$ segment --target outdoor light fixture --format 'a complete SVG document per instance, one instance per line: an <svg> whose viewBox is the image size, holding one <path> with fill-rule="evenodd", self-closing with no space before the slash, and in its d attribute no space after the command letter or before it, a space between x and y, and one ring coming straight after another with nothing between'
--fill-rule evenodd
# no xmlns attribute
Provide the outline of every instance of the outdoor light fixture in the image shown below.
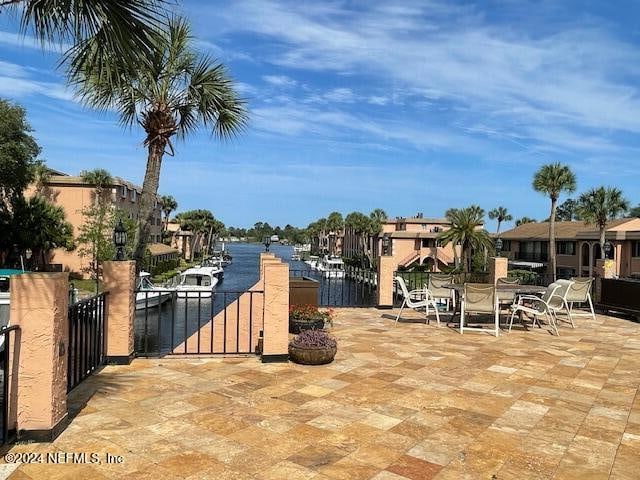
<svg viewBox="0 0 640 480"><path fill-rule="evenodd" d="M268 237L264 237L263 243L265 247L265 251L268 252L269 252L270 245L271 243L271 238L267 236Z"/></svg>
<svg viewBox="0 0 640 480"><path fill-rule="evenodd" d="M503 241L498 237L495 242L495 248L497 257L499 257L501 256L501 252L503 245Z"/></svg>
<svg viewBox="0 0 640 480"><path fill-rule="evenodd" d="M391 241L390 235L389 233L385 233L382 238L382 247L383 255L387 255L385 256L391 255L390 247Z"/></svg>
<svg viewBox="0 0 640 480"><path fill-rule="evenodd" d="M116 248L116 260L121 261L125 259L124 252L124 247L126 246L127 240L128 235L126 229L123 224L121 219L119 219L113 233L113 242Z"/></svg>
<svg viewBox="0 0 640 480"><path fill-rule="evenodd" d="M604 248L605 258L609 258L609 256L611 253L613 249L613 247L611 243L609 242L605 242L604 244Z"/></svg>

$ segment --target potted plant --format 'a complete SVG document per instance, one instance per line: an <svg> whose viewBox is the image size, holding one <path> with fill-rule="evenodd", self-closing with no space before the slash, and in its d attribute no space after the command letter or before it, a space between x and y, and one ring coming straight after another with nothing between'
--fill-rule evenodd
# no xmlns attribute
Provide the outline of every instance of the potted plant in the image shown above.
<svg viewBox="0 0 640 480"><path fill-rule="evenodd" d="M332 324L333 310L319 310L318 307L310 305L296 305L289 308L289 332L296 334L308 329L321 330L328 324Z"/></svg>
<svg viewBox="0 0 640 480"><path fill-rule="evenodd" d="M293 362L306 365L318 365L327 364L333 361L337 351L337 341L325 331L321 330L304 330L299 334L290 342L288 347L289 357Z"/></svg>

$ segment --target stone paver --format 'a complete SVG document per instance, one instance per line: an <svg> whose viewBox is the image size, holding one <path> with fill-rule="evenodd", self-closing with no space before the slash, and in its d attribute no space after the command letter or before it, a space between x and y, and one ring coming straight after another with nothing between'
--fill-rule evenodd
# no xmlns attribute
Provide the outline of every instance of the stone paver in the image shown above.
<svg viewBox="0 0 640 480"><path fill-rule="evenodd" d="M303 479L326 480L353 479L397 480L456 479L638 478L640 463L640 324L600 315L596 320L579 319L575 330L563 324L558 338L543 328L524 331L519 327L497 338L481 333L460 334L454 329L412 322L393 324L393 312L368 309L341 309L332 329L340 344L334 364L309 368L292 364L261 364L257 358L192 358L136 359L131 366L109 366L80 385L70 396L73 421L53 444L15 444L10 453L98 453L102 464L20 464L16 470L0 469L9 479L53 479L152 478L286 480ZM122 455L123 463L104 464L105 454ZM406 317L419 318L411 311Z"/></svg>

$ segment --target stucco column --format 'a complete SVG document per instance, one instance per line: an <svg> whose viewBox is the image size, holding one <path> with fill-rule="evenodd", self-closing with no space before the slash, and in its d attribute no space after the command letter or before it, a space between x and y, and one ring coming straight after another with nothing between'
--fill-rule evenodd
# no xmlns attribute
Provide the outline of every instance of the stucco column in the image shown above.
<svg viewBox="0 0 640 480"><path fill-rule="evenodd" d="M489 272L489 278L491 283L496 284L499 278L507 278L508 274L508 258L504 257L490 257L488 262Z"/></svg>
<svg viewBox="0 0 640 480"><path fill-rule="evenodd" d="M14 424L21 440L51 441L62 431L67 415L67 375L69 326L68 321L68 306L69 294L68 273L31 273L12 277L10 296L10 325L20 325L19 333L11 338L11 351L10 405L15 411L10 412L10 429Z"/></svg>
<svg viewBox="0 0 640 480"><path fill-rule="evenodd" d="M382 309L389 309L393 307L393 303L394 273L397 267L397 262L393 256L383 256L378 256L378 267L377 290L378 297L377 300L377 308Z"/></svg>
<svg viewBox="0 0 640 480"><path fill-rule="evenodd" d="M134 356L134 329L135 307L136 267L135 261L105 261L103 265L103 287L108 293L106 300L106 363L121 364L129 364Z"/></svg>
<svg viewBox="0 0 640 480"><path fill-rule="evenodd" d="M289 292L289 269L287 263L272 263L266 260L263 264L264 294L264 310L263 341L262 362L288 362Z"/></svg>
<svg viewBox="0 0 640 480"><path fill-rule="evenodd" d="M595 283L594 302L600 302L601 294L601 278L615 278L616 274L616 265L614 260L607 259L603 260L598 258L596 261L596 265L594 269L595 277Z"/></svg>

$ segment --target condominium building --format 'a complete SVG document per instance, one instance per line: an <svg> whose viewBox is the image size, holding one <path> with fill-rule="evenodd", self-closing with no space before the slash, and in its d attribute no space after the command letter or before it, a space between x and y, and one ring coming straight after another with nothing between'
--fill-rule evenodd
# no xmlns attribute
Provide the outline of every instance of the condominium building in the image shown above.
<svg viewBox="0 0 640 480"><path fill-rule="evenodd" d="M425 218L420 213L413 217L399 217L382 223L382 232L377 235L363 235L346 227L342 245L344 257L363 258L366 254L365 249L370 252L371 258L379 256L382 250L382 238L386 235L390 238L391 253L399 268L409 268L416 265L427 265L430 271L438 271L447 266L455 264L455 254L453 245L449 244L444 246L437 240L437 236L450 228L451 224L446 218Z"/></svg>
<svg viewBox="0 0 640 480"><path fill-rule="evenodd" d="M600 236L597 226L579 221L556 222L556 259L558 276L595 276L598 261L601 257ZM500 235L503 241L503 255L510 259L510 268L542 269L547 267L549 259L549 222L523 224ZM640 218L625 218L609 221L606 226L605 237L610 246L608 258L615 261L616 275L623 277L640 275Z"/></svg>
<svg viewBox="0 0 640 480"><path fill-rule="evenodd" d="M53 171L41 192L51 203L63 207L67 221L73 225L74 239L79 235L80 229L86 220L82 211L95 203L95 186L85 182L81 176L75 176ZM137 221L139 216L141 187L115 176L112 184L105 188L105 196L114 208L122 210L132 219ZM58 249L49 252L48 258L49 268L76 273L84 277L88 276L87 271L91 264L92 259L87 257L81 257L77 249L70 251ZM153 219L151 227L149 242L150 246L162 242L162 231L161 210L156 198L153 207ZM26 195L31 196L36 189L32 186L27 189ZM168 253L162 250L164 256ZM156 249L151 251L161 251Z"/></svg>

